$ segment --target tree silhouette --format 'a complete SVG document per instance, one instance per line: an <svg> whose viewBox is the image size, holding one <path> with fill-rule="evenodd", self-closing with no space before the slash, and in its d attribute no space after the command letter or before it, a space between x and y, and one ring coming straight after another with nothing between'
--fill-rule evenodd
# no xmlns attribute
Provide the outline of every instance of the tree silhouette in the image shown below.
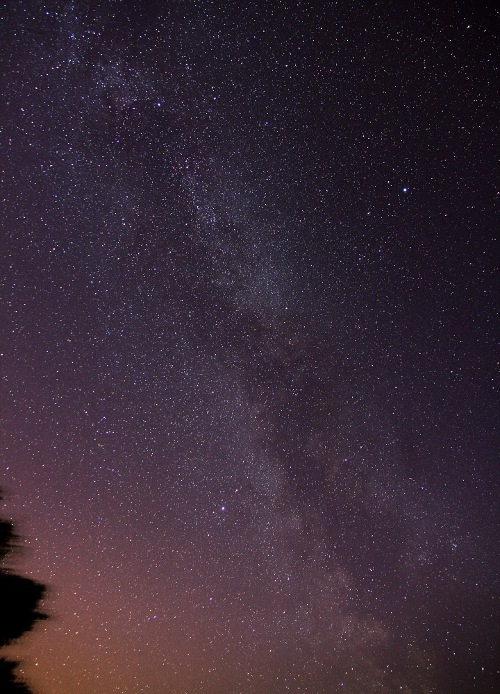
<svg viewBox="0 0 500 694"><path fill-rule="evenodd" d="M2 567L0 571L0 648L5 647L33 628L37 622L46 618L45 614L39 612L38 607L46 591L45 586L31 579L17 575L5 566L5 560L18 546L18 539L11 522L0 519L0 560ZM28 686L17 678L16 669L19 663L0 656L0 693L5 694L31 694Z"/></svg>

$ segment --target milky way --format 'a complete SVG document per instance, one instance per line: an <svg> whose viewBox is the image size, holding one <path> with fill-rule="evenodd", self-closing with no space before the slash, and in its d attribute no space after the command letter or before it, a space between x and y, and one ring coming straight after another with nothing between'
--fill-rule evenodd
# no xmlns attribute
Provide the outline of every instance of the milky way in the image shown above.
<svg viewBox="0 0 500 694"><path fill-rule="evenodd" d="M467 4L410 7L388 1L356 7L351 3L64 2L27 2L7 5L2 20L2 212L5 243L2 332L4 381L2 487L7 493L7 511L27 545L16 567L50 586L45 608L52 618L16 646L26 679L39 694L164 692L170 694L435 692L498 692L498 603L496 420L494 324L494 136L498 120L493 73L498 57L491 17Z"/></svg>

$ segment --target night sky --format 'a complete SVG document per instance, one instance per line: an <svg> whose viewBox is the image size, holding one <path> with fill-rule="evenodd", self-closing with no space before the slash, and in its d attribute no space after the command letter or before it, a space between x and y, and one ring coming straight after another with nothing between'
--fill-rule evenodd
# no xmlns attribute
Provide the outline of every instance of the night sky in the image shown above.
<svg viewBox="0 0 500 694"><path fill-rule="evenodd" d="M26 545L16 569L50 586L44 609L52 616L13 650L24 662L23 673L37 694L297 694L364 693L449 694L499 691L498 496L494 235L498 226L498 46L493 13L481 2L214 2L207 0L65 2L28 0L2 3L0 123L2 258L2 449L0 485L8 495L3 515L13 520Z"/></svg>

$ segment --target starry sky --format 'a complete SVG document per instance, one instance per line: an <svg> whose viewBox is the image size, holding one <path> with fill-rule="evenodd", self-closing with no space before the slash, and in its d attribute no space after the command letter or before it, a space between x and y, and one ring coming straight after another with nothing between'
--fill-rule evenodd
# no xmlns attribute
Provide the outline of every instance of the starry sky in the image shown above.
<svg viewBox="0 0 500 694"><path fill-rule="evenodd" d="M487 2L324 2L169 0L161 2L28 0L2 3L1 23L2 313L2 451L0 485L8 495L3 515L13 519L25 545L16 568L50 586L44 609L52 616L13 649L35 694L198 694L463 693L499 691L498 497L494 258L498 192L498 28Z"/></svg>

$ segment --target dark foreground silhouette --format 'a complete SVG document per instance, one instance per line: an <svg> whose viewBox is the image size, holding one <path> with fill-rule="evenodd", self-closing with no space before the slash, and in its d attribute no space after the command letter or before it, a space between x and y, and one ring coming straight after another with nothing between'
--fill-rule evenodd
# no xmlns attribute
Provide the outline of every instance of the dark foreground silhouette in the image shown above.
<svg viewBox="0 0 500 694"><path fill-rule="evenodd" d="M17 575L8 569L5 565L5 560L17 547L17 539L12 522L0 520L0 649L10 644L24 634L32 629L37 622L47 617L37 609L46 591L45 586L28 578ZM30 694L31 691L27 685L18 679L16 672L19 663L2 657L0 652L0 693L5 694Z"/></svg>

